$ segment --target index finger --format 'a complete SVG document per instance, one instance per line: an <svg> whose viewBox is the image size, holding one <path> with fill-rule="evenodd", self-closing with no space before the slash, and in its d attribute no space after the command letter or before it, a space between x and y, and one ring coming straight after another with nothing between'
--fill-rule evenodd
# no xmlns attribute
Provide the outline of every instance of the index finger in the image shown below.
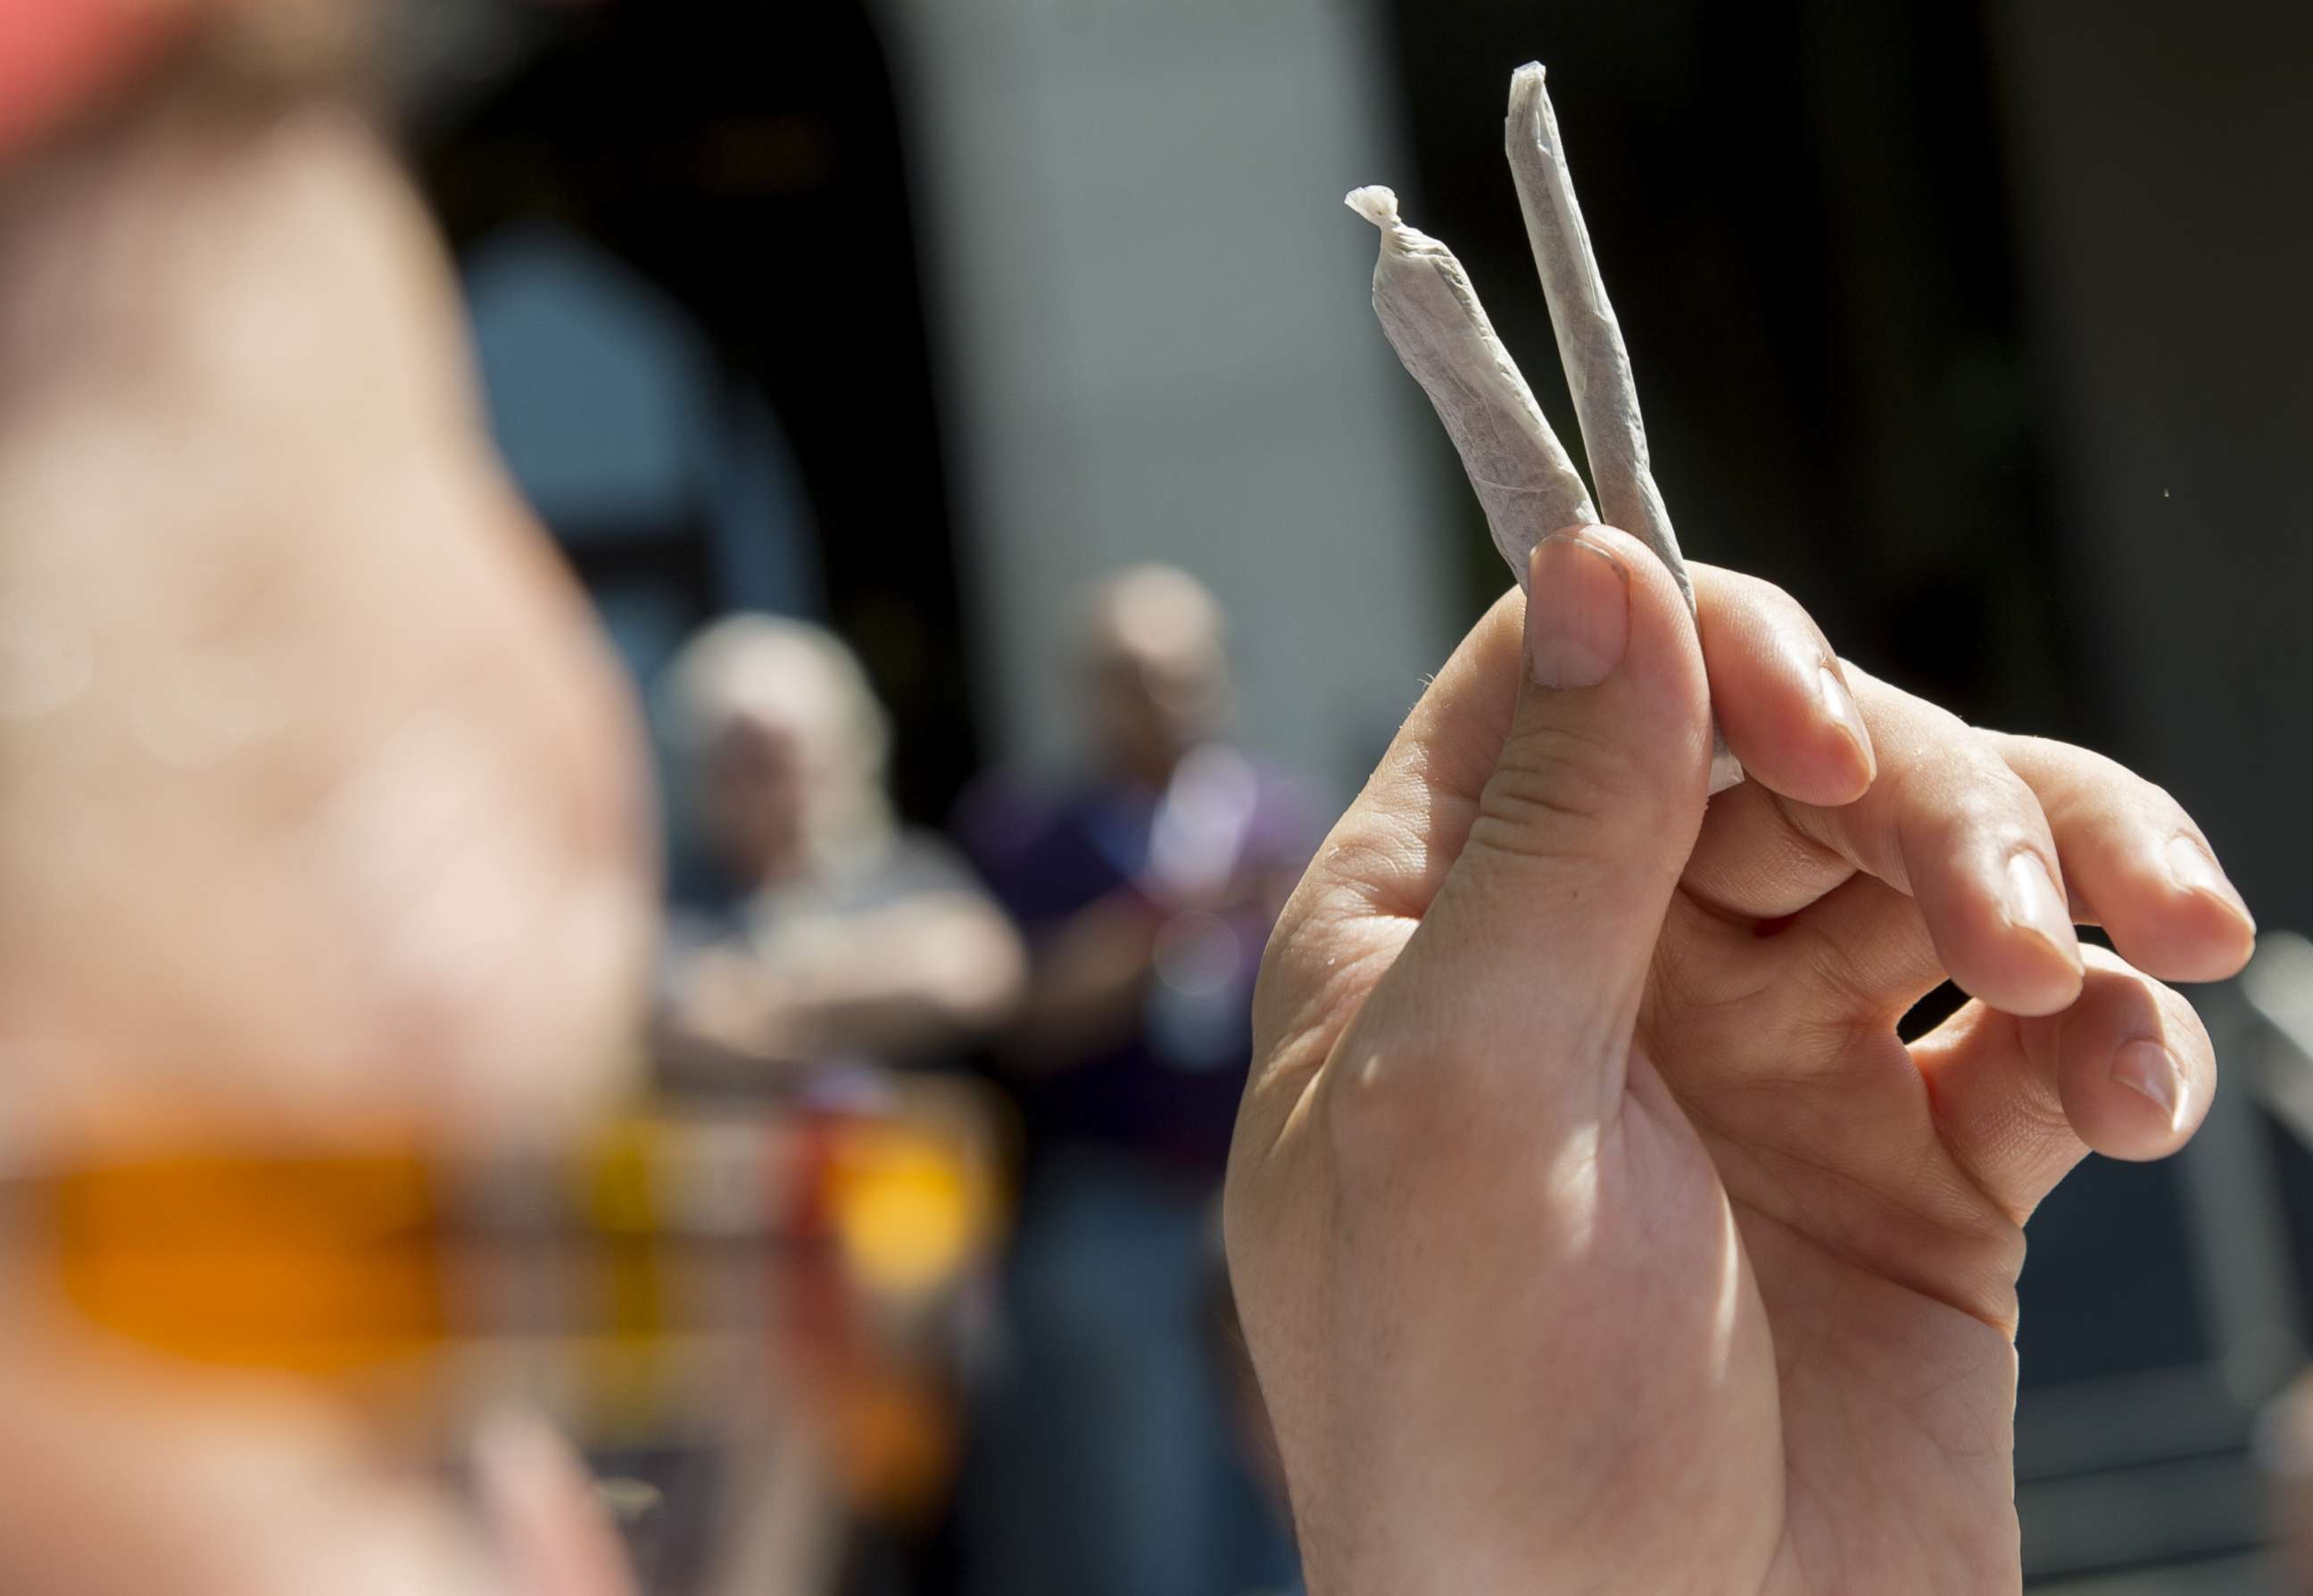
<svg viewBox="0 0 2313 1596"><path fill-rule="evenodd" d="M1322 1058L1376 965L1392 960L1430 907L1465 842L1513 719L1523 669L1523 595L1509 589L1471 630L1413 707L1359 794L1332 829L1282 913L1255 1017L1267 1050L1291 1036L1293 1053ZM1876 767L1869 734L1844 688L1843 669L1800 605L1773 584L1705 564L1688 566L1695 586L1699 635L1716 711L1728 743L1760 787L1817 804L1845 804L1869 786Z"/></svg>
<svg viewBox="0 0 2313 1596"><path fill-rule="evenodd" d="M1279 940L1284 958L1310 934L1330 934L1351 920L1395 922L1402 932L1426 912L1463 846L1510 724L1522 670L1523 597L1512 588L1473 627L1412 708L1364 787L1318 852L1285 915L1297 937ZM1851 802L1869 787L1878 768L1869 732L1848 689L1843 667L1803 609L1778 586L1741 574L1699 563L1687 566L1694 583L1702 652L1721 729L1752 777L1772 791L1817 805Z"/></svg>

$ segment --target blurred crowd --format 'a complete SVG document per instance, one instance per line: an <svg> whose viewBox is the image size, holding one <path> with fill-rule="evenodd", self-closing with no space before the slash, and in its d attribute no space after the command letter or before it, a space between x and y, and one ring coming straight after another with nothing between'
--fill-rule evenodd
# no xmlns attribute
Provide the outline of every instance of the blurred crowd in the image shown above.
<svg viewBox="0 0 2313 1596"><path fill-rule="evenodd" d="M441 247L375 135L340 104L354 49L331 5L31 6L0 4L0 69L51 98L0 97L0 1025L11 1173L42 1195L13 1204L0 1457L44 1460L40 1487L0 1506L0 1553L26 1592L513 1590L588 1596L630 1588L881 1591L1245 1592L1291 1579L1289 1543L1247 1459L1212 1208L1250 1050L1250 989L1271 922L1314 843L1313 813L1288 781L1231 743L1226 621L1211 593L1178 569L1122 570L1083 595L1075 647L1090 754L1072 776L993 771L965 797L947 837L902 825L886 790L892 726L853 651L807 620L740 613L708 625L646 688L688 836L660 915L642 733L609 649L490 448ZM702 1352L730 1319L759 1339L740 1379ZM417 1418L437 1403L479 1422L444 1437Z"/></svg>
<svg viewBox="0 0 2313 1596"><path fill-rule="evenodd" d="M1117 573L1082 597L1077 645L1089 762L1060 780L992 771L965 794L947 841L897 824L883 785L890 730L858 662L838 637L807 622L747 614L715 622L680 651L658 693L683 791L705 840L703 867L679 886L664 960L657 1030L662 1058L678 1076L774 1077L805 1096L843 1093L886 1071L956 1071L988 1083L990 1134L1009 1144L1018 1206L991 1321L977 1347L956 1346L969 1458L947 1512L954 1563L970 1590L1010 1593L1241 1592L1278 1587L1290 1574L1290 1550L1232 1432L1230 1350L1207 1329L1222 1282L1212 1211L1251 1050L1251 987L1270 926L1314 845L1312 810L1294 784L1230 744L1225 617L1211 593L1182 571L1154 565Z"/></svg>

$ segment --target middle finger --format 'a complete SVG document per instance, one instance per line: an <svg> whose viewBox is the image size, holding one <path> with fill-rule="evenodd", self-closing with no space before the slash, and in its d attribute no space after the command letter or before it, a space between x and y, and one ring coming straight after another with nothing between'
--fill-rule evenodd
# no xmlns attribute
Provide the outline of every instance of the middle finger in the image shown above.
<svg viewBox="0 0 2313 1596"><path fill-rule="evenodd" d="M1844 669L1869 725L1880 771L1869 791L1852 803L1824 808L1767 792L1735 790L1714 802L1690 864L1686 890L1723 914L1755 918L1793 914L1860 869L1913 899L1942 966L1964 990L2007 1013L2043 1014L2066 1008L2079 994L2083 969L2058 865L2059 851L2038 798L1984 736L1948 713L1850 666Z"/></svg>

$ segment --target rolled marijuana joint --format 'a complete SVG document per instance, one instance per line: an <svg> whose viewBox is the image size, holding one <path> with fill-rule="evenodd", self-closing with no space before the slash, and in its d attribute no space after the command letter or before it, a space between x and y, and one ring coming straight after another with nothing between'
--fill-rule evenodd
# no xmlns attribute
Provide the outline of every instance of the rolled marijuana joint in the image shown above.
<svg viewBox="0 0 2313 1596"><path fill-rule="evenodd" d="M1493 329L1459 261L1444 244L1402 223L1394 193L1385 187L1363 187L1350 193L1346 203L1383 231L1374 282L1373 304L1389 343L1432 401L1486 514L1495 544L1523 588L1532 549L1540 539L1566 527L1599 522L1587 487Z"/></svg>
<svg viewBox="0 0 2313 1596"><path fill-rule="evenodd" d="M1374 309L1390 345L1432 402L1486 515L1492 539L1523 588L1535 543L1565 527L1609 522L1645 541L1669 571L1693 609L1693 592L1666 506L1652 476L1643 423L1627 351L1581 216L1539 63L1529 63L1513 75L1506 140L1512 172L1597 492L1596 504L1494 329L1463 267L1446 245L1403 223L1394 193L1382 186L1355 189L1345 202L1382 232L1373 287ZM1716 741L1709 789L1715 794L1741 781L1743 771L1720 737Z"/></svg>

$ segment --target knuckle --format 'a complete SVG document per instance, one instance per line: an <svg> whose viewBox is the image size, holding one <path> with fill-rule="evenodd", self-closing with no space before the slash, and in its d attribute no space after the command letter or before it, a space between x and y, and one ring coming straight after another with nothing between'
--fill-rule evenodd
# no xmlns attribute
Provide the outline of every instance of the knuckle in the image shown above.
<svg viewBox="0 0 2313 1596"><path fill-rule="evenodd" d="M1748 611L1756 623L1780 637L1786 650L1795 647L1812 656L1802 659L1806 669L1811 671L1817 665L1833 663L1838 657L1821 627L1801 601L1779 584L1757 576L1747 576L1743 579L1741 608Z"/></svg>
<svg viewBox="0 0 2313 1596"><path fill-rule="evenodd" d="M2101 753L2068 743L2052 741L2048 744L2049 757L2067 768L2075 782L2088 790L2133 791L2141 795L2153 795L2166 801L2167 794L2122 763Z"/></svg>
<svg viewBox="0 0 2313 1596"><path fill-rule="evenodd" d="M1450 1149L1468 1147L1481 1123L1478 1105L1487 1094L1474 1088L1483 1075L1482 1062L1464 1052L1453 1039L1396 1023L1364 1022L1351 1027L1325 1065L1313 1104L1337 1181L1347 1195L1396 1196L1427 1174L1456 1166Z"/></svg>
<svg viewBox="0 0 2313 1596"><path fill-rule="evenodd" d="M2172 828L2189 827L2193 824L2188 810L2163 785L2126 772L2138 785L2139 801L2145 811L2159 824ZM2124 772L2124 768L2115 765L2114 769Z"/></svg>
<svg viewBox="0 0 2313 1596"><path fill-rule="evenodd" d="M2038 767L2062 765L2089 751L2070 743L2036 734L2009 732L1988 727L1978 727L1982 733L1995 740L2011 762Z"/></svg>
<svg viewBox="0 0 2313 1596"><path fill-rule="evenodd" d="M2159 1013L2164 1039L2183 1061L2203 1061L2212 1073L2216 1063L2214 1043L2205 1023L2190 999L2174 988L2146 977L2142 978L2150 988Z"/></svg>
<svg viewBox="0 0 2313 1596"><path fill-rule="evenodd" d="M1712 607L1733 612L1799 609L1797 601L1780 584L1754 574L1690 564L1690 573L1695 581L1699 601L1706 592L1714 602Z"/></svg>
<svg viewBox="0 0 2313 1596"><path fill-rule="evenodd" d="M1763 609L1780 615L1787 624L1793 624L1820 637L1821 634L1813 618L1797 598L1776 583L1763 578L1752 577L1755 602Z"/></svg>
<svg viewBox="0 0 2313 1596"><path fill-rule="evenodd" d="M2187 811L2168 789L2107 755L2050 738L2001 733L1995 735L1997 745L2018 776L2045 801L2076 807L2082 804L2130 806L2164 824L2186 822Z"/></svg>
<svg viewBox="0 0 2313 1596"><path fill-rule="evenodd" d="M1332 1170L1345 1190L1351 1193L1396 1185L1406 1177L1401 1172L1419 1163L1438 1098L1437 1072L1422 1068L1413 1060L1359 1046L1335 1058L1322 1078L1315 1105Z"/></svg>
<svg viewBox="0 0 2313 1596"><path fill-rule="evenodd" d="M1876 1030L1897 1004L1879 983L1871 979L1861 966L1853 944L1811 925L1805 925L1801 956L1811 984L1830 999L1834 1013L1852 1018L1852 1022L1866 1031Z"/></svg>
<svg viewBox="0 0 2313 1596"><path fill-rule="evenodd" d="M1972 838L1989 837L2018 843L2039 843L2046 825L2036 795L2021 778L1972 735L1946 747L1936 762L1916 765L1898 780L1898 833L1907 852L1922 858L1952 855Z"/></svg>
<svg viewBox="0 0 2313 1596"><path fill-rule="evenodd" d="M1472 848L1514 857L1552 859L1579 856L1592 850L1584 839L1638 810L1654 808L1649 785L1626 750L1610 734L1590 728L1555 726L1514 737L1482 792L1469 840Z"/></svg>

